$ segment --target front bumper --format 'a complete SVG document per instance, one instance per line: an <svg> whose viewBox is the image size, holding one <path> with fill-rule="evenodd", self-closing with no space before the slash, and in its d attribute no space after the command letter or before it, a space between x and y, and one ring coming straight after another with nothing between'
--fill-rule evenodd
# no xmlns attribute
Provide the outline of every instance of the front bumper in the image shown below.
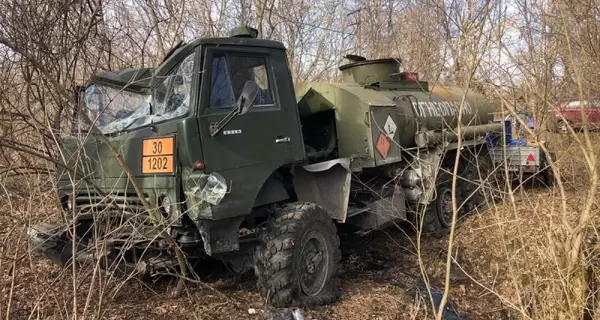
<svg viewBox="0 0 600 320"><path fill-rule="evenodd" d="M66 229L47 223L39 223L29 227L27 232L33 249L37 252L48 258L58 265L62 267L66 266L73 257L72 247L67 235L68 233Z"/></svg>
<svg viewBox="0 0 600 320"><path fill-rule="evenodd" d="M177 261L170 255L163 250L157 250L146 247L140 250L146 253L134 256L136 257L119 257L120 248L113 244L103 250L97 251L93 248L88 247L82 239L73 239L70 235L70 230L46 223L40 223L29 227L27 232L29 237L30 242L34 251L49 259L62 268L67 266L74 262L80 264L100 262L100 267L105 270L114 268L119 271L126 273L130 273L134 272L141 275L148 274L154 274L161 270L172 268L177 265ZM118 238L108 239L108 242L120 242Z"/></svg>

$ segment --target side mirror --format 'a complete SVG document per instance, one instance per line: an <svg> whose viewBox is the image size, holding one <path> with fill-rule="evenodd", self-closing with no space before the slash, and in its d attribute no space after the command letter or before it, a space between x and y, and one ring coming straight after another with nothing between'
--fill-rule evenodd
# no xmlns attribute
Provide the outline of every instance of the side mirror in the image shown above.
<svg viewBox="0 0 600 320"><path fill-rule="evenodd" d="M238 100L238 114L242 115L248 112L251 108L257 98L260 91L260 87L258 85L255 81L249 80L245 84Z"/></svg>
<svg viewBox="0 0 600 320"><path fill-rule="evenodd" d="M232 107L231 111L223 118L219 121L211 124L209 128L212 138L236 116L246 114L250 109L254 103L260 91L260 88L256 82L249 80L251 81L246 81L236 105Z"/></svg>

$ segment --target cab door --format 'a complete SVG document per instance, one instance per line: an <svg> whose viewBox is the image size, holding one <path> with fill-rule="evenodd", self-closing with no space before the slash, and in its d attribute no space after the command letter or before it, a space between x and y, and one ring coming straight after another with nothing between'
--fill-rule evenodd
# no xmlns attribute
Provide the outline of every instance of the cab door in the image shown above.
<svg viewBox="0 0 600 320"><path fill-rule="evenodd" d="M199 125L203 154L203 162L206 173L215 171L224 176L228 183L228 193L220 206L213 208L213 214L221 217L247 214L251 210L258 192L267 178L280 167L299 162L304 160L304 151L298 114L290 75L286 63L284 51L258 47L219 47L206 47L203 68L201 103ZM245 84L249 80L255 81L261 89L251 109L245 114L236 116L217 133L211 136L211 127L220 121L234 108Z"/></svg>

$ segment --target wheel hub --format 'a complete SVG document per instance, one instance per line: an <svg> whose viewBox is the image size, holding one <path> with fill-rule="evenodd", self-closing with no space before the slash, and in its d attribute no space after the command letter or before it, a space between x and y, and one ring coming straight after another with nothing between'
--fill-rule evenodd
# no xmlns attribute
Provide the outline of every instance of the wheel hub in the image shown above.
<svg viewBox="0 0 600 320"><path fill-rule="evenodd" d="M568 132L568 128L566 123L562 122L559 125L559 129L562 133L566 133Z"/></svg>
<svg viewBox="0 0 600 320"><path fill-rule="evenodd" d="M439 196L438 213L441 223L446 227L450 227L452 223L452 215L453 211L452 204L452 193L451 189L447 188L443 188Z"/></svg>
<svg viewBox="0 0 600 320"><path fill-rule="evenodd" d="M302 246L301 259L301 272L300 279L301 287L305 294L312 296L317 295L325 285L326 276L329 268L327 257L327 248L325 240L323 236L315 232L311 232L305 239Z"/></svg>

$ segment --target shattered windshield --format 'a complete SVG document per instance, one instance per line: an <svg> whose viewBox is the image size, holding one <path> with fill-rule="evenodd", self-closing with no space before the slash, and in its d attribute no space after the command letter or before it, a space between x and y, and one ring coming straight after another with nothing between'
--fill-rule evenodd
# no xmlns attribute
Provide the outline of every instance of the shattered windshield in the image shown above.
<svg viewBox="0 0 600 320"><path fill-rule="evenodd" d="M109 134L128 129L135 129L146 125L179 117L188 113L190 103L195 54L193 53L186 57L173 73L166 76L152 89L151 94L143 94L93 83L86 88L83 99L85 111L87 115L103 134ZM84 131L89 129L80 122L80 129Z"/></svg>
<svg viewBox="0 0 600 320"><path fill-rule="evenodd" d="M87 115L94 124L99 128L102 133L107 134L123 130L131 125L137 120L142 117L150 114L150 95L144 95L96 84L92 84L86 88L84 95L84 104Z"/></svg>

